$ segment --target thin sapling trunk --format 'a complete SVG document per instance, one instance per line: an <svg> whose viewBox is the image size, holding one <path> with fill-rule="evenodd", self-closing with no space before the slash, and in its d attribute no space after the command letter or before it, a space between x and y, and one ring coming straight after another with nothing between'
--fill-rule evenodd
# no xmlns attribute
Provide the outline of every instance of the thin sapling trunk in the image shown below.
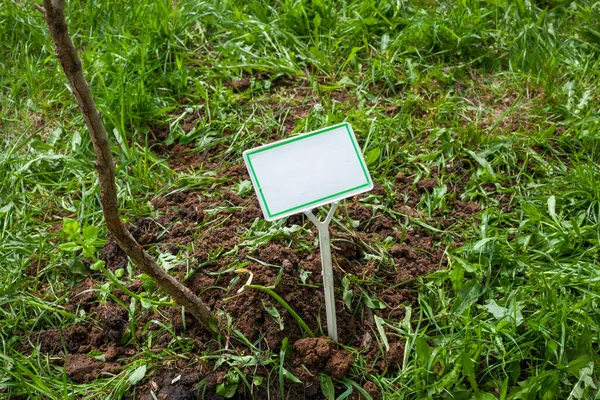
<svg viewBox="0 0 600 400"><path fill-rule="evenodd" d="M109 231L120 247L141 271L152 277L159 286L203 324L215 332L218 328L217 321L210 311L195 294L175 279L159 266L153 257L149 255L130 233L119 216L117 194L115 180L115 169L109 141L106 131L92 96L88 83L83 75L82 64L74 44L69 34L64 12L64 0L44 0L44 8L36 6L44 15L55 45L56 55L66 76L81 111L92 141L96 157L95 167L99 178L101 202L106 223Z"/></svg>

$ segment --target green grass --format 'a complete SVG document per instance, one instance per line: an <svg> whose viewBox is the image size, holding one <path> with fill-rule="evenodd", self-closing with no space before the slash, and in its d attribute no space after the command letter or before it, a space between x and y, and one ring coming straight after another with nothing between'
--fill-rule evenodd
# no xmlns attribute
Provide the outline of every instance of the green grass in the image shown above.
<svg viewBox="0 0 600 400"><path fill-rule="evenodd" d="M194 188L210 195L219 185L243 191L243 184L210 175L210 171L173 170L166 161L148 149L151 128L170 125L167 143L195 143L198 154L208 151L209 161L238 164L245 148L347 120L353 125L375 181L384 187L382 195L363 198L362 204L393 219L398 230L416 228L440 234L439 244L447 249L448 267L415 280L418 303L406 306L404 321L377 316L374 335L384 355L386 335L400 337L405 346L403 370L377 373L357 347L348 349L356 356L350 375L335 383L336 395L363 395L361 384L371 380L385 398L568 399L599 398L600 283L600 143L598 130L600 3L591 1L376 1L372 0L320 1L134 1L67 2L70 28L117 155L117 178L121 209L126 220L157 216L149 201L165 193ZM231 368L228 383L250 398L260 382L236 380L246 361L219 341L213 351L194 355L192 339L175 335L168 347L157 353L151 347L161 333L174 330L168 324L131 343L137 353L119 374L84 384L71 383L55 356L21 350L32 332L94 320L95 316L70 312L66 305L73 288L90 273L85 256L58 246L71 240L58 226L66 217L99 229L99 238L91 244L97 256L107 234L103 224L91 147L82 119L58 65L44 21L28 2L0 0L0 357L0 398L119 398L138 395L132 374L139 366L147 366L146 378L166 363L184 357L214 367L216 361ZM389 283L384 276L366 271L363 276L346 274L352 313L369 315L369 305ZM293 232L258 221L239 246L251 248L279 240L312 249L314 244L305 239L309 225ZM246 340L246 356L274 372L266 380L290 386L285 366L288 344L272 350ZM419 195L415 217L394 207L405 194L397 193L396 176L400 171L416 183L429 178L436 179L436 190ZM389 252L396 239L389 237L364 243L364 260L387 272L396 270ZM451 226L440 225L456 200L475 202L481 208L474 219L460 218ZM100 299L117 299L114 284L98 275ZM334 222L353 231L352 220L341 206ZM239 92L229 83L248 79L249 89ZM150 300L167 301L161 292L148 287ZM129 285L137 276L131 269L118 279ZM184 249L176 257L185 265L194 249ZM126 305L134 322L144 307ZM202 116L184 129L185 118L195 113ZM199 225L199 236L219 226ZM464 187L457 193L454 185L462 180ZM243 344L245 338L235 331L233 336Z"/></svg>

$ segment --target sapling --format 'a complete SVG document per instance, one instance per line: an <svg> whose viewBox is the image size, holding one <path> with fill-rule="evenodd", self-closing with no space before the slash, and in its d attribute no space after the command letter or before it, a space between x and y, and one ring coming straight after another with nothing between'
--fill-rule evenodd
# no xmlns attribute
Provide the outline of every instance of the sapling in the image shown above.
<svg viewBox="0 0 600 400"><path fill-rule="evenodd" d="M109 232L115 239L120 247L140 270L154 279L159 286L203 324L214 331L218 330L217 320L210 311L194 293L183 285L161 268L153 257L147 253L131 234L119 216L116 186L115 181L115 168L108 137L99 112L96 107L89 85L83 74L82 63L78 55L77 50L69 34L64 12L64 0L44 0L44 7L37 5L33 6L43 14L49 28L55 47L56 55L69 82L72 91L76 99L91 138L96 157L95 167L98 173L100 188L100 196L104 216Z"/></svg>

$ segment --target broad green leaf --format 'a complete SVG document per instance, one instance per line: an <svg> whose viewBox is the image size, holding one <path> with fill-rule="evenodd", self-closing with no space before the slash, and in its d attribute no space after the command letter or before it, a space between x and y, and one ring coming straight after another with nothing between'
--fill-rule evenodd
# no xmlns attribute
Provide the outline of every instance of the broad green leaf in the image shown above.
<svg viewBox="0 0 600 400"><path fill-rule="evenodd" d="M96 249L95 246L91 246L87 244L83 244L82 249L82 254L83 256L88 258L92 258L95 253Z"/></svg>
<svg viewBox="0 0 600 400"><path fill-rule="evenodd" d="M302 381L293 374L286 369L284 367L282 370L283 377L294 383L302 383Z"/></svg>
<svg viewBox="0 0 600 400"><path fill-rule="evenodd" d="M245 197L251 193L253 189L252 188L252 184L250 180L241 180L241 181L233 185L233 186L232 190L241 197Z"/></svg>
<svg viewBox="0 0 600 400"><path fill-rule="evenodd" d="M88 225L90 226L85 226L82 231L83 235L84 238L89 242L93 242L97 239L99 230L96 226Z"/></svg>
<svg viewBox="0 0 600 400"><path fill-rule="evenodd" d="M178 260L177 256L174 255L168 252L163 252L165 253L160 253L157 258L157 262L164 270L168 271L172 269L172 268L176 266L179 260Z"/></svg>
<svg viewBox="0 0 600 400"><path fill-rule="evenodd" d="M523 322L523 317L521 311L521 307L523 307L519 305L519 302L510 304L509 307L504 307L500 306L493 300L489 300L484 306L488 312L489 312L499 321L506 319L513 322L518 326Z"/></svg>
<svg viewBox="0 0 600 400"><path fill-rule="evenodd" d="M574 360L570 361L565 370L576 377L580 375L580 371L590 362L590 357L587 355L583 355Z"/></svg>
<svg viewBox="0 0 600 400"><path fill-rule="evenodd" d="M444 392L444 389L450 388L456 384L460 376L461 364L457 364L448 374L446 374L443 378L437 382L437 387L438 393Z"/></svg>
<svg viewBox="0 0 600 400"><path fill-rule="evenodd" d="M120 145L122 153L128 156L129 158L130 154L130 153L126 138L123 132L120 132L117 128L113 128L113 134L118 144Z"/></svg>
<svg viewBox="0 0 600 400"><path fill-rule="evenodd" d="M520 362L518 361L513 361L508 365L507 370L508 373L513 383L517 381L521 373L521 369Z"/></svg>
<svg viewBox="0 0 600 400"><path fill-rule="evenodd" d="M237 390L239 383L237 382L226 381L221 383L216 386L216 393L226 398L232 398L235 394Z"/></svg>
<svg viewBox="0 0 600 400"><path fill-rule="evenodd" d="M13 207L14 203L10 202L12 203L9 203L0 208L0 217L4 216L5 214L9 212L12 207Z"/></svg>
<svg viewBox="0 0 600 400"><path fill-rule="evenodd" d="M345 275L342 281L343 289L343 299L344 303L348 309L352 310L352 304L353 292L351 288L350 289L350 284L351 282Z"/></svg>
<svg viewBox="0 0 600 400"><path fill-rule="evenodd" d="M140 366L130 373L129 378L129 382L131 386L135 385L141 381L144 377L147 369L146 365L142 365Z"/></svg>
<svg viewBox="0 0 600 400"><path fill-rule="evenodd" d="M321 390L324 396L327 400L334 400L335 398L335 391L333 381L331 377L327 375L323 374L319 374L319 378Z"/></svg>
<svg viewBox="0 0 600 400"><path fill-rule="evenodd" d="M558 218L556 212L556 199L554 195L553 195L548 198L547 202L549 215L554 221L558 223Z"/></svg>
<svg viewBox="0 0 600 400"><path fill-rule="evenodd" d="M475 160L479 165L487 171L490 176L495 177L495 174L491 166L487 160L479 155L470 150L466 150Z"/></svg>
<svg viewBox="0 0 600 400"><path fill-rule="evenodd" d="M315 35L318 35L318 29L321 25L322 18L321 17L317 12L313 20L314 27L314 31Z"/></svg>
<svg viewBox="0 0 600 400"><path fill-rule="evenodd" d="M474 369L474 365L473 361L467 351L463 351L461 354L461 360L463 369L466 375L469 382L475 391L478 391L478 386L476 381Z"/></svg>
<svg viewBox="0 0 600 400"><path fill-rule="evenodd" d="M379 159L381 152L381 148L377 147L371 150L366 154L365 161L368 166L370 166L376 163Z"/></svg>
<svg viewBox="0 0 600 400"><path fill-rule="evenodd" d="M534 205L529 203L521 204L521 208L524 212L532 221L533 222L537 222L541 219L542 215L542 214L538 208Z"/></svg>
<svg viewBox="0 0 600 400"><path fill-rule="evenodd" d="M478 241L474 244L472 250L475 251L479 252L480 251L485 251L487 243L495 241L496 239L495 237L491 237L489 238L485 238Z"/></svg>
<svg viewBox="0 0 600 400"><path fill-rule="evenodd" d="M368 307L375 310L380 309L384 309L386 308L385 304L374 297L370 297L369 295L365 294L363 297L364 304Z"/></svg>
<svg viewBox="0 0 600 400"><path fill-rule="evenodd" d="M427 367L430 357L432 353L432 350L427 342L424 338L420 336L416 338L415 343L416 348L417 358L421 367Z"/></svg>
<svg viewBox="0 0 600 400"><path fill-rule="evenodd" d="M361 50L361 47L353 47L349 55L344 64L344 66L355 59L358 52L359 51ZM353 82L352 81L352 86L356 86L357 85ZM342 85L341 81L337 83ZM345 76L341 79L344 80ZM349 77L348 80L350 80Z"/></svg>
<svg viewBox="0 0 600 400"><path fill-rule="evenodd" d="M312 272L311 271L307 271L303 269L300 269L300 274L299 272L300 279L303 284L306 284L306 282L310 274L312 274Z"/></svg>
<svg viewBox="0 0 600 400"><path fill-rule="evenodd" d="M436 199L441 200L447 192L447 186L446 184L442 184L442 185L435 187L433 191L433 197Z"/></svg>
<svg viewBox="0 0 600 400"><path fill-rule="evenodd" d="M31 148L36 151L42 153L48 152L54 148L52 146L48 144L38 140L35 140L30 143Z"/></svg>
<svg viewBox="0 0 600 400"><path fill-rule="evenodd" d="M504 307L498 306L496 302L493 300L489 300L487 304L484 306L496 319L500 320L504 318L508 313L508 310Z"/></svg>
<svg viewBox="0 0 600 400"><path fill-rule="evenodd" d="M152 302L143 298L140 298L140 303L143 308L149 310L147 309L151 309L154 307Z"/></svg>
<svg viewBox="0 0 600 400"><path fill-rule="evenodd" d="M63 251L74 252L80 250L82 247L76 243L74 242L69 242L61 244L60 245L59 243L58 248Z"/></svg>
<svg viewBox="0 0 600 400"><path fill-rule="evenodd" d="M579 372L579 381L576 386L581 388L581 393L585 395L592 389L597 389L597 385L594 381L593 368L594 370L594 364L591 360L586 367L582 368ZM598 398L598 394L596 392L596 398Z"/></svg>
<svg viewBox="0 0 600 400"><path fill-rule="evenodd" d="M72 136L71 143L71 149L73 152L77 150L81 144L82 140L80 133L78 131L74 131Z"/></svg>
<svg viewBox="0 0 600 400"><path fill-rule="evenodd" d="M384 33L381 38L380 49L380 53L385 53L388 48L390 39L390 37L388 33Z"/></svg>
<svg viewBox="0 0 600 400"><path fill-rule="evenodd" d="M58 127L51 132L48 137L48 143L50 144L53 148L60 137L63 131L61 127Z"/></svg>
<svg viewBox="0 0 600 400"><path fill-rule="evenodd" d="M555 369L553 370L544 372L530 377L524 381L518 382L518 386L514 388L509 394L508 399L513 399L532 400L541 398L542 399L553 399L560 392L559 379L559 371Z"/></svg>
<svg viewBox="0 0 600 400"><path fill-rule="evenodd" d="M264 381L264 377L259 375L255 375L252 379L252 382L254 386L260 386L262 385Z"/></svg>
<svg viewBox="0 0 600 400"><path fill-rule="evenodd" d="M387 336L384 329L385 321L381 318L375 314L374 318L377 328L379 334L385 347L386 351L390 351L390 347L388 341Z"/></svg>
<svg viewBox="0 0 600 400"><path fill-rule="evenodd" d="M337 83L339 85L352 86L356 86L358 85L347 76L343 76Z"/></svg>
<svg viewBox="0 0 600 400"><path fill-rule="evenodd" d="M240 381L240 377L235 369L230 369L226 375L222 383L218 384L216 388L216 393L226 398L230 398L234 396L237 390Z"/></svg>
<svg viewBox="0 0 600 400"><path fill-rule="evenodd" d="M99 270L105 265L105 261L101 260L96 260L90 267L90 269L94 271Z"/></svg>
<svg viewBox="0 0 600 400"><path fill-rule="evenodd" d="M479 298L482 293L482 287L480 283L477 279L471 279L463 285L457 294L456 299L452 307L451 311L460 314L468 308Z"/></svg>
<svg viewBox="0 0 600 400"><path fill-rule="evenodd" d="M80 226L77 220L76 220L69 218L64 218L63 220L63 224L62 231L71 237L72 236L80 233Z"/></svg>
<svg viewBox="0 0 600 400"><path fill-rule="evenodd" d="M75 257L69 267L70 271L74 273L74 274L83 275L87 276L89 273L90 267L87 266L82 262L80 257Z"/></svg>
<svg viewBox="0 0 600 400"><path fill-rule="evenodd" d="M450 279L452 283L454 291L459 291L463 284L464 280L464 269L460 263L456 262L457 263L452 263L450 274Z"/></svg>
<svg viewBox="0 0 600 400"><path fill-rule="evenodd" d="M497 397L496 397L492 394L488 392L485 393L481 392L480 393L473 395L472 399L475 400L497 400Z"/></svg>
<svg viewBox="0 0 600 400"><path fill-rule="evenodd" d="M274 318L277 323L278 323L280 330L284 330L284 324L280 314L276 307L266 305L264 301L263 302L263 306L264 308L270 316Z"/></svg>

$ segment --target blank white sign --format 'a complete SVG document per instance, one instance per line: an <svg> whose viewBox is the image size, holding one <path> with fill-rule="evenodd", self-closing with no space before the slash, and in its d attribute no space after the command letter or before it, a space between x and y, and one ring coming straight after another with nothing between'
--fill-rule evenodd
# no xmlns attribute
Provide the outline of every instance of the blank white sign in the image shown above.
<svg viewBox="0 0 600 400"><path fill-rule="evenodd" d="M374 186L350 124L344 123L245 151L243 155L247 167L265 219L270 221L278 219L371 190Z"/></svg>

